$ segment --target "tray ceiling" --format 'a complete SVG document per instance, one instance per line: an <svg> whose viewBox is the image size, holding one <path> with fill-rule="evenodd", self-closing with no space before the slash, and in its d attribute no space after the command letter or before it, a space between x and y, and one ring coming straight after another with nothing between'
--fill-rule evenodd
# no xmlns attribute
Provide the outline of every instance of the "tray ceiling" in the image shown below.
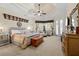
<svg viewBox="0 0 79 59"><path fill-rule="evenodd" d="M55 19L53 20L58 19L56 20L61 19L67 18L66 17L68 13L67 14L68 8L68 4L66 3L42 3L41 6L41 11L42 9L44 13L45 12L48 14L41 16L35 15L34 16L33 11L37 11L38 10L37 3L36 4L32 3L0 3L0 7L5 8L7 10L11 11L17 15L18 13L18 16L22 16L28 19L29 20L33 19L36 20L48 20ZM75 3L74 6L76 5ZM73 8L74 8L74 7L73 6Z"/></svg>

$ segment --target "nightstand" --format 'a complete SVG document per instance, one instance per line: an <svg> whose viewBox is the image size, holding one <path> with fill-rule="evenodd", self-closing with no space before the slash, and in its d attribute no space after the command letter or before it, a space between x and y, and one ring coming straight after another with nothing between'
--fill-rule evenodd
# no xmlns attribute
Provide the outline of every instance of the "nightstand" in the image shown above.
<svg viewBox="0 0 79 59"><path fill-rule="evenodd" d="M10 35L6 34L1 33L0 36L0 46L2 46L10 43L9 40L9 36Z"/></svg>

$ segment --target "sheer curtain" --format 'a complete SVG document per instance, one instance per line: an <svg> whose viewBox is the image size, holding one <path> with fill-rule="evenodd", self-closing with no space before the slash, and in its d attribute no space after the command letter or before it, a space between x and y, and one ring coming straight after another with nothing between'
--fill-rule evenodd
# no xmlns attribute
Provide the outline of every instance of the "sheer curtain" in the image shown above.
<svg viewBox="0 0 79 59"><path fill-rule="evenodd" d="M58 32L58 24L59 26L58 21L56 21L56 35L60 34Z"/></svg>
<svg viewBox="0 0 79 59"><path fill-rule="evenodd" d="M61 18L60 23L60 35L62 35L63 29L63 20Z"/></svg>
<svg viewBox="0 0 79 59"><path fill-rule="evenodd" d="M56 20L56 31L55 29L56 35L62 35L63 29L64 25L63 27L64 22L62 18L61 20Z"/></svg>

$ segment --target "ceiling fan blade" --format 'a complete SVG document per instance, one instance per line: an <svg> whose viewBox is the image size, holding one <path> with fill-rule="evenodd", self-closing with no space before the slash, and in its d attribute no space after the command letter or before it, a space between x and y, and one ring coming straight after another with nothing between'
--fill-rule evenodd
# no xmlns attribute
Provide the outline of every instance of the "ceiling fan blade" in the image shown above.
<svg viewBox="0 0 79 59"><path fill-rule="evenodd" d="M37 15L35 12L34 15Z"/></svg>
<svg viewBox="0 0 79 59"><path fill-rule="evenodd" d="M45 13L41 13L45 15L47 14Z"/></svg>

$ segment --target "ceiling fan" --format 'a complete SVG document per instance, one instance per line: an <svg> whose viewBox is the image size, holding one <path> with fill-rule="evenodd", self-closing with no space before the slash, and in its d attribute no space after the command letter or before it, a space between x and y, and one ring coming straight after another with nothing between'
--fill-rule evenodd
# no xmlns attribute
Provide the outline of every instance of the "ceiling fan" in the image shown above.
<svg viewBox="0 0 79 59"><path fill-rule="evenodd" d="M41 7L41 4L36 5L38 6L38 11L33 15L43 16L41 15L46 15L46 13L42 11L40 7Z"/></svg>

